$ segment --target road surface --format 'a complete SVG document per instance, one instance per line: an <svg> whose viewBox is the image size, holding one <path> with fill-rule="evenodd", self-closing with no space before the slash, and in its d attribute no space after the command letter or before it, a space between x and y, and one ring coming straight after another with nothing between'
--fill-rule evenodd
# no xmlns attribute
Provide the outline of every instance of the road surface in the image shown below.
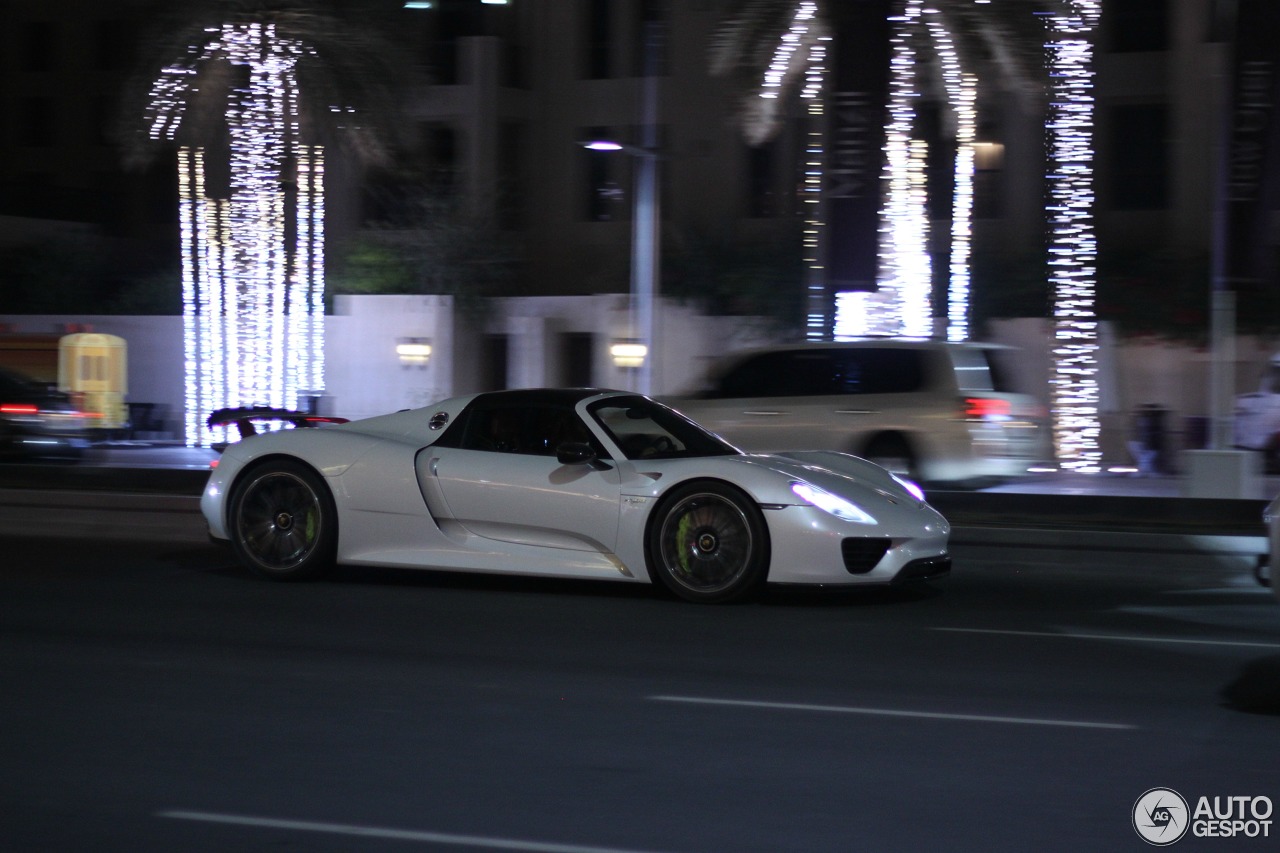
<svg viewBox="0 0 1280 853"><path fill-rule="evenodd" d="M319 583L281 584L256 579L198 536L145 525L139 512L137 535L0 535L0 849L18 851L561 851L565 853L815 853L857 851L1149 850L1134 828L1134 803L1151 788L1168 787L1187 799L1280 796L1280 606L1252 581L1245 556L1099 547L1088 540L956 545L954 576L932 587L845 594L772 590L758 603L724 607L684 605L645 587L349 569ZM1274 850L1275 826L1266 839L1183 837L1177 850Z"/></svg>

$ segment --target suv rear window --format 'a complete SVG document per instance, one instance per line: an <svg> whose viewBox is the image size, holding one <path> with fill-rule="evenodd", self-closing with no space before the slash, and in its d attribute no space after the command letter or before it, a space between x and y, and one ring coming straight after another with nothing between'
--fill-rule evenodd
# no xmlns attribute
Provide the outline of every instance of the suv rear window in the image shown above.
<svg viewBox="0 0 1280 853"><path fill-rule="evenodd" d="M951 352L959 389L963 391L993 391L999 393L1015 393L1008 380L1008 374L1003 363L1004 352L998 349L976 348L954 348Z"/></svg>
<svg viewBox="0 0 1280 853"><path fill-rule="evenodd" d="M730 369L708 395L717 398L775 397L907 393L920 390L925 384L924 353L919 349L889 347L859 347L847 349L831 348L767 352L751 357Z"/></svg>

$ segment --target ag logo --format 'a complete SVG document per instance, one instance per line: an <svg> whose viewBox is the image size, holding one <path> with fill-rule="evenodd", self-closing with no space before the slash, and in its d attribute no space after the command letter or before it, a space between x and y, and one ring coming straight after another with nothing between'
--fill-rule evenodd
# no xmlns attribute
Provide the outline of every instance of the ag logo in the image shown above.
<svg viewBox="0 0 1280 853"><path fill-rule="evenodd" d="M1142 839L1155 846L1168 846L1180 840L1188 829L1190 815L1186 800L1174 790L1166 788L1153 788L1144 793L1134 804L1132 819L1134 828Z"/></svg>

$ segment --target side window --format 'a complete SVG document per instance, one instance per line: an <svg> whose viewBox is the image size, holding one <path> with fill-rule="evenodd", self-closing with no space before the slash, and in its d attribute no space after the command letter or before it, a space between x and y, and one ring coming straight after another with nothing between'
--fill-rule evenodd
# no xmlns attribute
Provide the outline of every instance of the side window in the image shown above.
<svg viewBox="0 0 1280 853"><path fill-rule="evenodd" d="M516 454L553 456L561 443L568 442L588 442L600 453L604 452L574 410L566 407L546 406L488 406L473 408L468 412L466 424L456 444L448 444L463 449Z"/></svg>
<svg viewBox="0 0 1280 853"><path fill-rule="evenodd" d="M882 394L915 392L924 387L925 379L922 351L908 348L868 348L847 349L839 354L839 362L835 383L839 389L837 393L850 394Z"/></svg>
<svg viewBox="0 0 1280 853"><path fill-rule="evenodd" d="M476 409L471 412L462 444L463 449L514 453L519 452L524 442L523 411L513 407Z"/></svg>
<svg viewBox="0 0 1280 853"><path fill-rule="evenodd" d="M785 370L787 353L762 353L741 363L724 375L712 395L719 398L767 397L786 395L785 386Z"/></svg>
<svg viewBox="0 0 1280 853"><path fill-rule="evenodd" d="M744 362L724 376L713 396L721 398L812 396L832 393L832 358L830 353L818 351L780 351L760 354Z"/></svg>

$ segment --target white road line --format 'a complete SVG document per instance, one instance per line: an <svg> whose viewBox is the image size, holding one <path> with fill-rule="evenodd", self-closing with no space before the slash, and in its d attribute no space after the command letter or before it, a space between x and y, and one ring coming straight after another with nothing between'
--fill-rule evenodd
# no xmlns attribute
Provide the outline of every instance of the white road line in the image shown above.
<svg viewBox="0 0 1280 853"><path fill-rule="evenodd" d="M1137 635L1090 634L1070 632L1048 632L990 629L950 627L935 627L931 630L958 633L968 633L1036 637L1042 637L1133 642L1198 645L1275 649L1280 647L1280 643L1242 641L1208 640Z"/></svg>
<svg viewBox="0 0 1280 853"><path fill-rule="evenodd" d="M974 722L1116 730L1132 730L1138 727L1133 725L1098 722L948 713L850 706L843 706L720 699L703 697L669 696L649 696L648 701L719 706L826 713Z"/></svg>
<svg viewBox="0 0 1280 853"><path fill-rule="evenodd" d="M500 838L387 828L382 827L282 819L186 810L168 810L156 813L156 817L219 824L407 841L481 848L496 850L529 851L533 853L645 853L645 851L618 848L549 843Z"/></svg>

